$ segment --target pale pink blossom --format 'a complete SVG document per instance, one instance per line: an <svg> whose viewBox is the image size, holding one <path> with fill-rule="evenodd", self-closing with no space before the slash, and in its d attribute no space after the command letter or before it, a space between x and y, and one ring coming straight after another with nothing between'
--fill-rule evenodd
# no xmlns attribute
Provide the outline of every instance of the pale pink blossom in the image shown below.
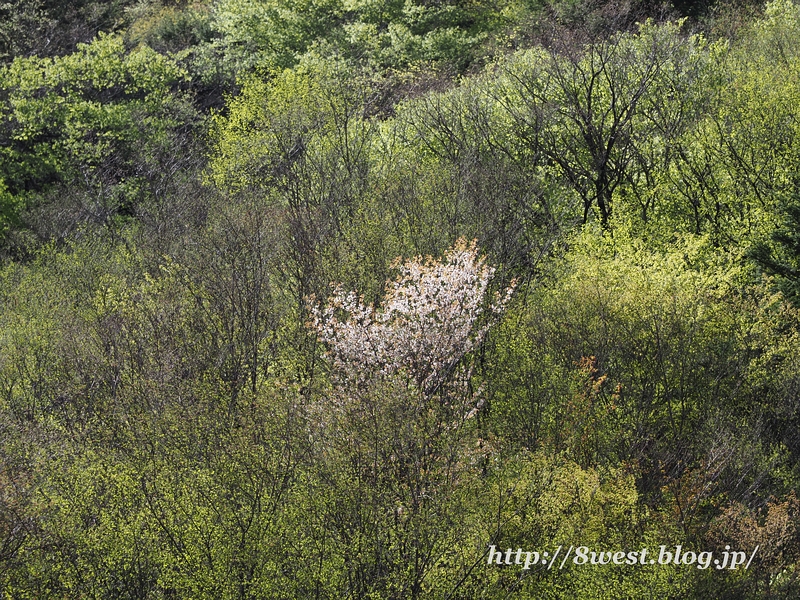
<svg viewBox="0 0 800 600"><path fill-rule="evenodd" d="M403 371L425 395L432 395L450 378L461 360L482 342L493 320L506 307L514 288L514 281L502 296L496 294L493 303L486 305L486 291L495 270L480 257L475 243L460 239L440 260L418 257L395 265L399 270L398 276L387 284L387 292L380 308L366 305L361 297L338 286L324 307L312 305L312 323L328 348L328 356L336 372L353 383L362 382L376 376L391 376Z"/></svg>

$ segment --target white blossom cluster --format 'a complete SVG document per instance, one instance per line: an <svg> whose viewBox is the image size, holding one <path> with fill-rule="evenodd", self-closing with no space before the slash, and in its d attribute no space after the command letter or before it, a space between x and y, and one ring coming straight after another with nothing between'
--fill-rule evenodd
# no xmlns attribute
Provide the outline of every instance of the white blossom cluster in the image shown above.
<svg viewBox="0 0 800 600"><path fill-rule="evenodd" d="M474 349L484 339L490 323L490 319L482 319L486 290L494 271L478 254L476 243L459 239L440 261L420 257L395 265L400 271L396 279L387 283L387 293L380 308L365 305L362 297L338 287L324 307L312 306L313 325L329 349L328 355L337 370L351 380L364 381L377 374L390 375L404 371L425 394L435 393L465 355ZM509 300L514 287L513 282L503 296L497 294L487 316L499 314Z"/></svg>

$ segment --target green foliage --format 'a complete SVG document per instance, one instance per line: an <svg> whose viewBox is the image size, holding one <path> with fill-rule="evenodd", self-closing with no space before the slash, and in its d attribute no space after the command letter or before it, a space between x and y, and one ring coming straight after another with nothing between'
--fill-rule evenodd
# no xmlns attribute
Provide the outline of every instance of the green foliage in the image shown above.
<svg viewBox="0 0 800 600"><path fill-rule="evenodd" d="M749 254L768 274L776 276L779 288L783 293L787 300L796 306L800 305L800 270L798 269L797 258L800 253L800 239L798 239L798 230L800 230L800 208L795 203L786 207L786 218L783 227L773 232L771 240L776 247L774 251L764 242L754 245L751 249Z"/></svg>
<svg viewBox="0 0 800 600"><path fill-rule="evenodd" d="M486 365L490 381L497 378L491 403L492 422L508 441L534 448L542 446L563 449L569 457L583 465L639 459L645 469L667 468L689 448L702 455L697 434L714 414L735 414L747 400L748 390L742 381L752 354L748 339L751 304L731 304L745 277L733 258L715 254L704 239L683 239L668 252L653 252L635 241L600 242L585 234L572 251L534 293L530 307L510 310L509 319L515 319L498 330L496 361Z"/></svg>
<svg viewBox="0 0 800 600"><path fill-rule="evenodd" d="M676 538L673 530L658 516L639 505L634 473L624 467L612 469L583 468L564 457L538 451L521 453L499 464L486 488L485 497L494 507L494 519L488 522L484 516L485 535L496 548L531 549L552 553L560 546L564 554L570 546L584 546L588 549L653 547L654 539L666 545ZM525 598L559 598L567 594L576 598L619 597L686 597L691 591L695 574L678 568L646 565L641 567L573 565L574 553L563 570L555 567L551 570L541 566L524 571L518 566L488 565L487 548L483 547L480 559L482 572L466 583L462 597L481 594L488 598L502 598L512 594Z"/></svg>
<svg viewBox="0 0 800 600"><path fill-rule="evenodd" d="M357 106L348 104L339 92L346 90L340 82L352 75L346 67L340 63L323 64L321 68L286 70L269 83L254 77L245 82L241 94L229 104L228 116L218 115L215 120L216 134L219 141L216 155L210 165L211 177L215 184L225 190L235 192L254 185L263 186L286 178L296 162L303 161L309 145L324 146L326 136L333 133L339 114L345 121Z"/></svg>
<svg viewBox="0 0 800 600"><path fill-rule="evenodd" d="M707 81L712 91L694 127L688 130L681 143L680 155L669 174L682 205L686 223L693 221L695 233L706 231L713 233L719 243L746 243L748 238L764 236L764 226L774 224L776 210L792 193L798 153L796 132L797 80L795 73L796 58L785 40L797 27L798 7L790 2L768 3L765 18L752 24L741 38L726 48L718 48L713 77Z"/></svg>
<svg viewBox="0 0 800 600"><path fill-rule="evenodd" d="M295 69L285 71L268 83L254 78L246 83L242 93L231 105L229 116L215 119L217 147L210 163L209 176L223 193L263 193L287 239L285 261L292 266L293 280L291 284L298 306L309 293L321 294L331 280L341 280L341 269L348 251L357 251L361 241L346 234L352 216L361 210L372 211L366 201L374 191L373 166L377 154L376 121L363 117L375 100L376 83L358 75L343 61L310 59ZM380 262L385 268L390 258L382 255ZM357 271L361 266L351 259L350 267Z"/></svg>
<svg viewBox="0 0 800 600"><path fill-rule="evenodd" d="M680 23L657 25L647 21L636 34L620 34L592 45L582 52L565 56L533 50L518 55L507 63L503 102L515 124L523 131L526 139L556 167L556 173L583 202L583 221L587 221L590 211L597 211L601 223L607 226L618 197L628 200L637 217L646 223L655 209L663 171L674 159L674 143L690 125L705 87L708 67L708 47L698 35L685 40L680 33ZM665 96L674 98L668 107L662 103Z"/></svg>
<svg viewBox="0 0 800 600"><path fill-rule="evenodd" d="M441 65L464 69L475 56L475 52L488 33L498 30L504 23L502 7L482 2L447 2L434 4L421 2L387 2L324 0L283 3L261 0L224 0L218 4L215 14L214 26L220 34L228 59L245 68L257 66L267 71L294 66L310 49L318 48L375 66L404 69L414 66Z"/></svg>
<svg viewBox="0 0 800 600"><path fill-rule="evenodd" d="M211 24L210 6L199 4L174 5L161 3L162 2L141 2L126 11L130 24L124 35L129 44L135 47L143 44L161 54L178 53L189 50L211 40L214 35Z"/></svg>
<svg viewBox="0 0 800 600"><path fill-rule="evenodd" d="M343 8L339 0L301 0L293 2L279 2L275 0L221 0L216 9L215 27L220 31L223 41L236 60L246 66L258 64L267 70L285 68L294 65L299 57L318 39L326 36L342 16Z"/></svg>
<svg viewBox="0 0 800 600"><path fill-rule="evenodd" d="M111 32L117 30L124 20L125 5L132 4L131 0L111 0L103 2L92 0L9 0L0 4L0 63L8 63L17 58L60 56L73 52L79 43L89 43L100 31Z"/></svg>
<svg viewBox="0 0 800 600"><path fill-rule="evenodd" d="M792 597L798 547L796 491L800 485L800 312L797 307L797 83L800 12L792 1L771 2L762 17L717 42L687 32L689 22L632 21L637 5L578 1L440 2L341 0L178 2L146 0L122 12L123 3L10 2L0 8L0 51L7 55L0 73L0 233L5 239L0 284L0 595L16 598L625 598ZM679 545L694 551L762 547L757 568L728 573L662 565L566 565L564 569L488 564L488 549L629 551ZM44 48L36 36L94 10L95 17ZM129 25L125 33L94 33L114 15ZM774 276L785 293L773 291L758 269ZM212 107L209 131L197 114ZM516 285L513 297L494 295Z"/></svg>
<svg viewBox="0 0 800 600"><path fill-rule="evenodd" d="M101 35L91 44L81 45L76 53L55 59L40 58L18 59L0 71L2 143L0 150L0 173L4 181L3 211L6 226L16 217L15 208L35 202L41 194L56 185L75 185L101 197L100 206L91 207L106 217L120 206L131 203L144 192L143 184L154 177L159 157L171 139L171 132L191 115L175 89L185 75L174 62L145 47L126 53L120 36Z"/></svg>

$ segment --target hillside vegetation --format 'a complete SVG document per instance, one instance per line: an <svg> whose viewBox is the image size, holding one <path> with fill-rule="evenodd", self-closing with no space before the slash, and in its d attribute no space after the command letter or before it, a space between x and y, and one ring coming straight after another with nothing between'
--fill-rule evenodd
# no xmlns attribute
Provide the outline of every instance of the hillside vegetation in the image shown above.
<svg viewBox="0 0 800 600"><path fill-rule="evenodd" d="M209 599L796 598L800 574L800 43L800 6L794 2L607 2L588 0L139 0L12 0L0 5L0 598ZM490 563L494 548L554 553L581 546L594 551L657 552L746 552L753 564L736 569L652 563L523 567Z"/></svg>

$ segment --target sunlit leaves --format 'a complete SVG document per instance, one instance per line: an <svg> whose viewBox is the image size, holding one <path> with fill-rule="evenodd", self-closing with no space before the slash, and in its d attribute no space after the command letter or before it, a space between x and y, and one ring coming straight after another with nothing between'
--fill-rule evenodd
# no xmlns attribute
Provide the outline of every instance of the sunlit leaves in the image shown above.
<svg viewBox="0 0 800 600"><path fill-rule="evenodd" d="M75 183L92 186L98 181L113 185L144 174L144 165L167 139L170 131L191 114L176 93L176 86L184 79L184 73L175 63L145 47L127 53L119 36L101 35L92 44L80 45L78 51L73 54L53 59L18 59L0 71L0 88L3 92L0 109L0 171L6 189L20 204L56 183Z"/></svg>

